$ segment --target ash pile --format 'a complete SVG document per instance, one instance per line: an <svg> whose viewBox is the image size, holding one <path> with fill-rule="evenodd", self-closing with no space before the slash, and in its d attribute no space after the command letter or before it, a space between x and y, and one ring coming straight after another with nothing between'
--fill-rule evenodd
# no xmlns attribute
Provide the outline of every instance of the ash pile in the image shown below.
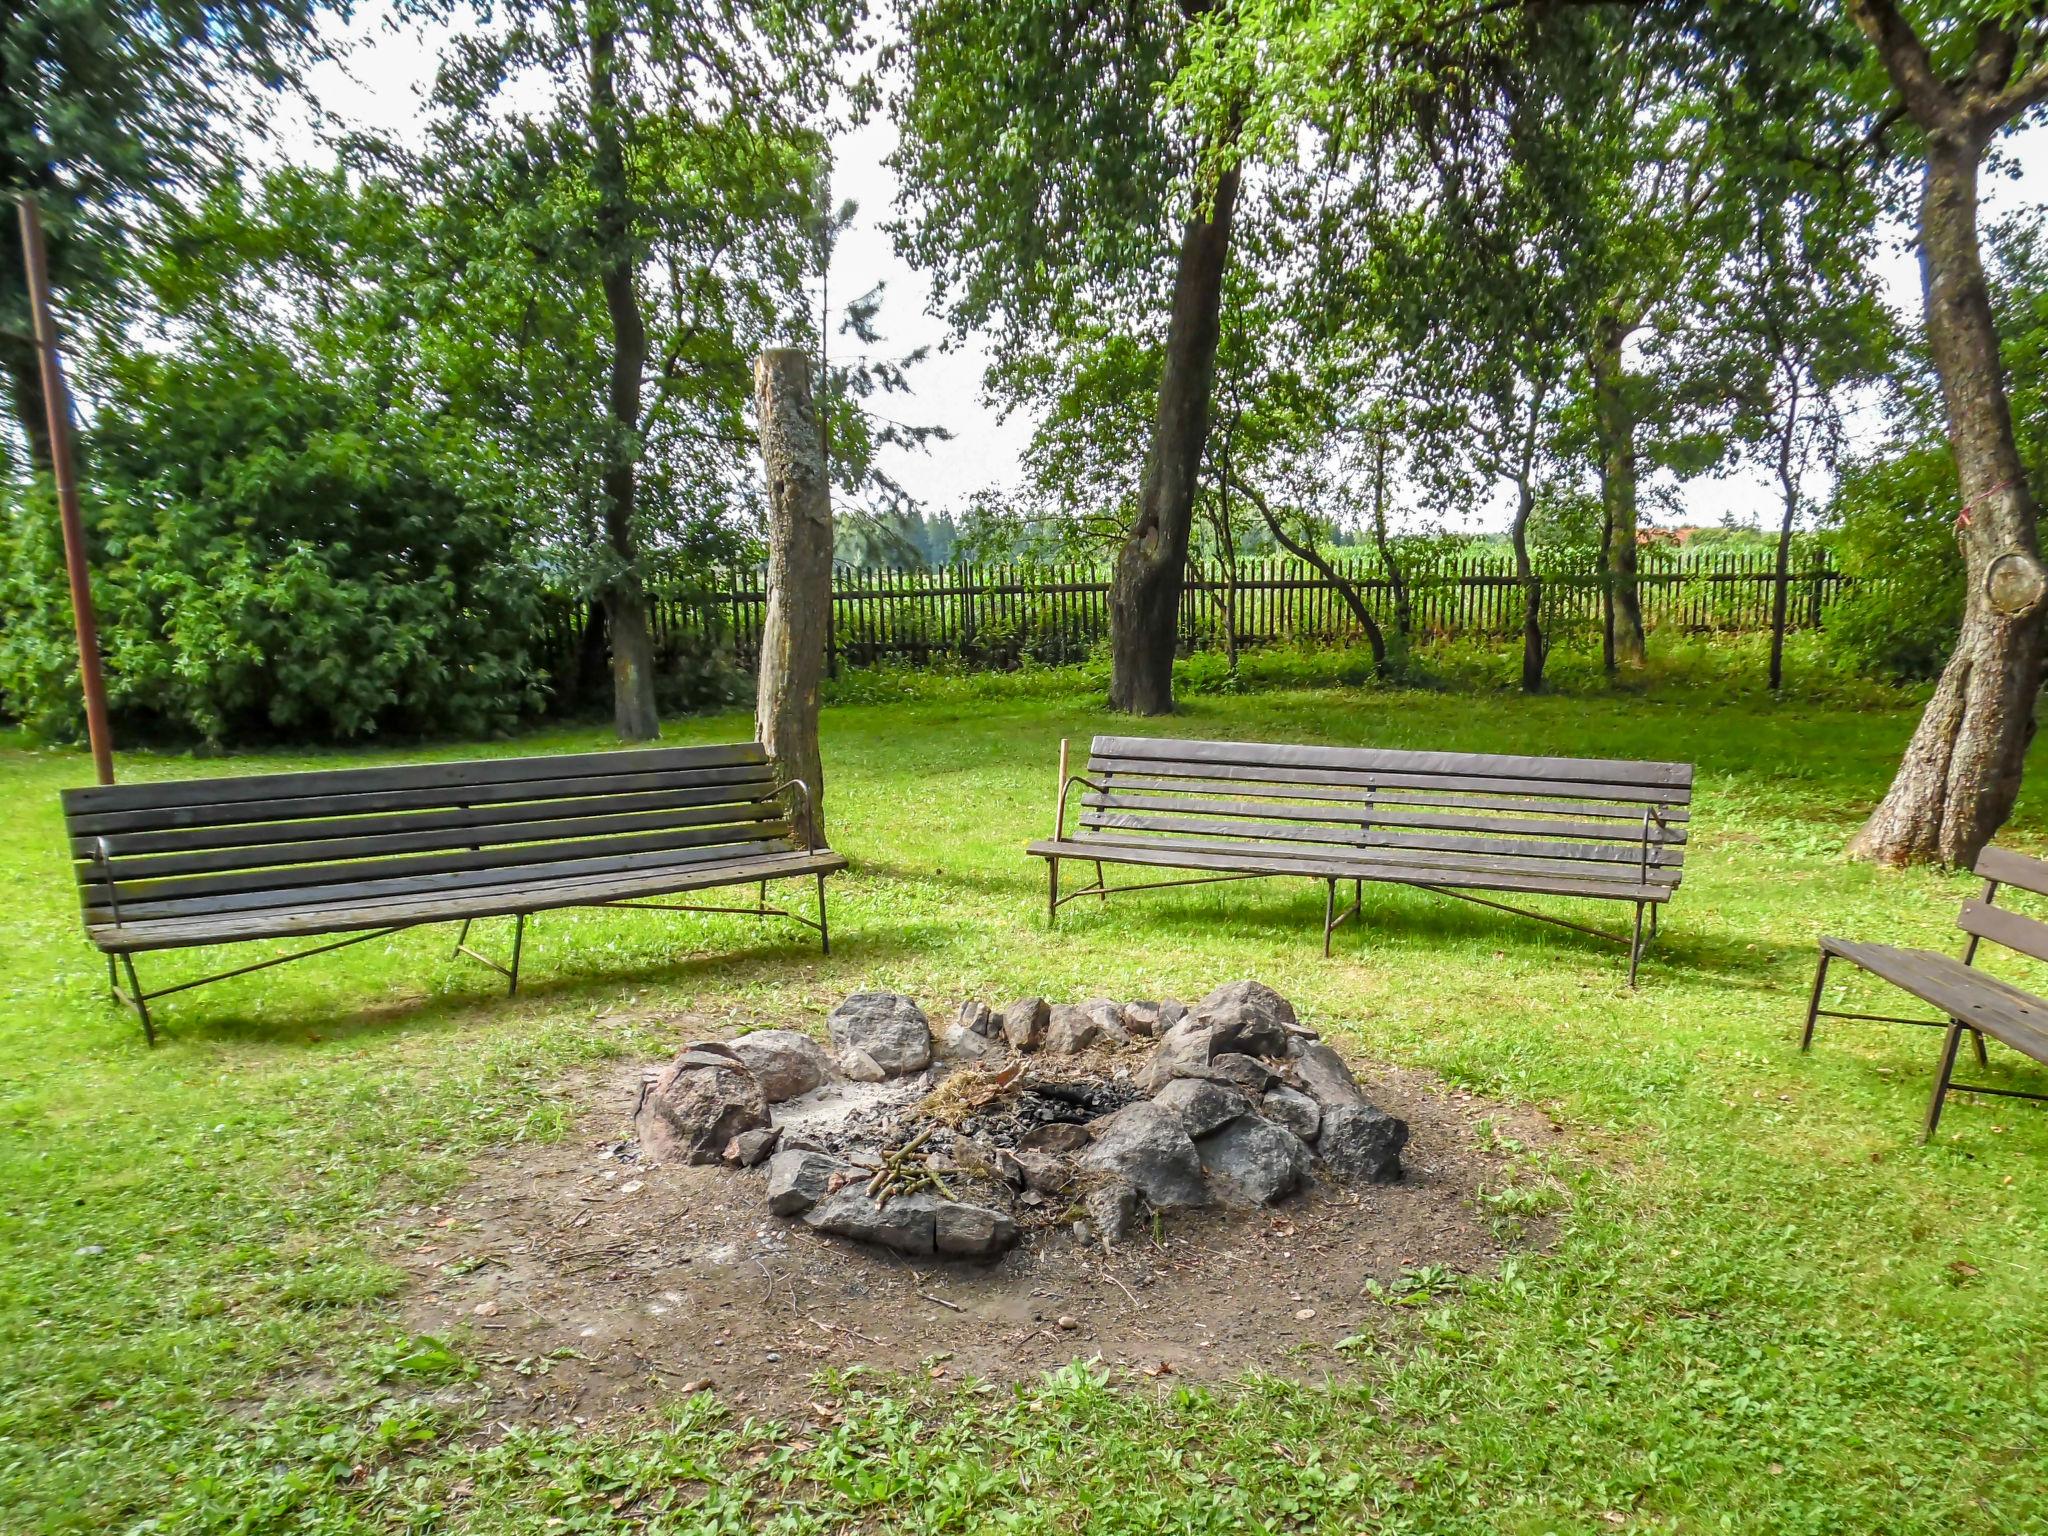
<svg viewBox="0 0 2048 1536"><path fill-rule="evenodd" d="M995 1258L1031 1232L1067 1224L1111 1244L1128 1240L1155 1214L1213 1205L1267 1206L1289 1198L1313 1180L1386 1183L1399 1179L1408 1126L1369 1102L1346 1065L1277 992L1253 980L1221 986L1197 1003L1018 1000L999 1010L971 1000L937 1031L912 998L883 990L850 995L827 1019L832 1051L801 1032L772 1028L686 1048L666 1069L645 1079L633 1120L644 1161L727 1165L764 1180L767 1209L818 1231L919 1256Z"/></svg>

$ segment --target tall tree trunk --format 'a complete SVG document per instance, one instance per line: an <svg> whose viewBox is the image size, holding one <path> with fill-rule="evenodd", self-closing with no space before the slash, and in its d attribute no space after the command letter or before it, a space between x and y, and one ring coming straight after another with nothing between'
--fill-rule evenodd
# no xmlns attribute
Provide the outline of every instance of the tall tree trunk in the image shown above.
<svg viewBox="0 0 2048 1536"><path fill-rule="evenodd" d="M1386 476L1387 442L1385 428L1380 428L1376 434L1374 476L1373 529L1376 548L1386 573L1394 610L1396 630L1405 648L1412 635L1412 612L1409 592L1404 574L1392 548L1386 517Z"/></svg>
<svg viewBox="0 0 2048 1536"><path fill-rule="evenodd" d="M824 777L819 736L820 688L825 666L826 620L831 598L833 536L830 495L806 355L800 349L776 349L762 353L755 365L757 432L767 483L769 548L766 604L757 687L756 730L782 779L802 780L810 795L796 797L793 820L799 841L824 844Z"/></svg>
<svg viewBox="0 0 2048 1536"><path fill-rule="evenodd" d="M600 481L611 568L600 595L606 610L612 656L615 726L621 741L645 741L658 737L653 642L635 526L640 419L648 337L639 299L629 191L627 187L616 80L616 35L608 25L593 24L590 42L592 129L594 138L595 232L600 258L600 280L613 340L608 394L609 440Z"/></svg>
<svg viewBox="0 0 2048 1536"><path fill-rule="evenodd" d="M1799 500L1798 478L1794 471L1793 450L1798 428L1801 393L1796 372L1791 379L1780 436L1777 469L1783 509L1775 556L1769 686L1775 694L1783 686L1783 658L1789 599L1789 556Z"/></svg>
<svg viewBox="0 0 2048 1536"><path fill-rule="evenodd" d="M1985 136L1980 124L1930 132L1919 219L1925 323L1929 351L1940 381L1962 504L1956 527L1966 569L1966 608L1955 648L1885 797L1849 844L1850 855L1892 864L1925 861L1968 866L2008 817L2018 792L2041 680L2043 617L2048 585L2037 542L2036 509L2014 441L1999 344L1980 257L1977 216L1979 160Z"/></svg>
<svg viewBox="0 0 2048 1536"><path fill-rule="evenodd" d="M1183 587L1196 488L1208 427L1223 287L1239 173L1234 165L1221 174L1207 215L1189 221L1183 235L1153 433L1141 482L1138 513L1120 553L1110 589L1112 668L1108 703L1112 710L1141 715L1166 714L1173 708L1172 677L1178 609Z"/></svg>
<svg viewBox="0 0 2048 1536"><path fill-rule="evenodd" d="M1595 322L1589 354L1589 369L1593 387L1596 436L1600 447L1604 540L1603 652L1609 665L1642 666L1647 655L1638 581L1638 471L1635 438L1637 425L1623 365L1623 346L1634 325L1610 311Z"/></svg>
<svg viewBox="0 0 2048 1536"><path fill-rule="evenodd" d="M1511 538L1518 577L1524 594L1522 633L1523 644L1522 687L1526 693L1536 693L1542 689L1547 651L1541 620L1542 587L1528 552L1527 531L1535 497L1526 468L1517 478L1517 507L1511 530Z"/></svg>

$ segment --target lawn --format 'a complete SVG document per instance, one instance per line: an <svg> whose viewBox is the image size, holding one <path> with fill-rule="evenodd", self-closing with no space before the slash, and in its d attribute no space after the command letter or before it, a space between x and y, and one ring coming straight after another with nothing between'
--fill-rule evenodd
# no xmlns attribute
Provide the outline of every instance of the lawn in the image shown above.
<svg viewBox="0 0 2048 1536"><path fill-rule="evenodd" d="M825 720L832 839L854 865L833 887L833 956L745 919L613 914L543 917L529 934L526 989L515 1001L429 929L166 1001L159 1050L101 994L101 964L79 935L55 796L85 776L83 757L0 736L0 998L0 1531L1702 1531L2007 1532L2048 1528L2048 1119L2015 1101L1957 1098L1934 1146L1918 1142L1936 1035L1838 1023L1807 1058L1794 1045L1819 930L1948 947L1967 878L1848 865L1837 850L1884 782L1914 719L1914 700L1864 689L1772 699L1661 676L1632 694L1282 688L1195 695L1176 721L1112 726L1074 673L1005 683L848 684ZM1553 1113L1572 1147L1549 1168L1569 1193L1557 1242L1498 1274L1418 1290L1384 1352L1339 1351L1212 1393L1130 1382L1081 1361L1020 1391L859 1376L820 1383L844 1422L784 1427L734 1418L711 1392L677 1400L658 1428L497 1432L473 1403L473 1338L407 1338L382 1237L397 1213L456 1187L481 1151L568 1130L550 1087L575 1067L674 1047L673 1013L816 1027L840 995L876 983L926 998L1194 994L1244 974L1272 983L1348 1051ZM1384 891L1323 960L1320 888L1269 883L1140 896L1043 926L1043 869L1019 850L1050 823L1056 740L1107 729L1490 751L1693 759L1700 770L1689 875L1632 993L1618 952L1573 935L1403 891ZM122 762L130 779L418 757L402 753ZM438 752L540 752L601 746L597 733L564 731ZM677 723L674 742L750 735L744 714ZM2008 840L2040 851L2048 817L2038 790L2023 803ZM1327 1318L1333 1345L1389 1300L1360 1296L1357 1316ZM1995 1053L1995 1079L2041 1087L2043 1073Z"/></svg>

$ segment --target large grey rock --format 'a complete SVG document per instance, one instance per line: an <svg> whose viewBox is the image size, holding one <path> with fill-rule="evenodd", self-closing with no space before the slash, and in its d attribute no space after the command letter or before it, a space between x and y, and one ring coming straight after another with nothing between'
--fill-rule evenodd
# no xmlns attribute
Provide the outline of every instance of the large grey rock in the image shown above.
<svg viewBox="0 0 2048 1536"><path fill-rule="evenodd" d="M833 1191L832 1182L835 1175L843 1175L849 1181L855 1176L852 1166L824 1152L805 1150L782 1150L773 1156L768 1163L768 1205L772 1213L781 1216L802 1215Z"/></svg>
<svg viewBox="0 0 2048 1536"><path fill-rule="evenodd" d="M1218 1033L1215 1051L1277 1056L1287 1053L1291 1029L1297 1023L1293 1007L1273 989L1253 980L1243 980L1218 987L1195 1005L1190 1017L1215 1028Z"/></svg>
<svg viewBox="0 0 2048 1536"><path fill-rule="evenodd" d="M695 1045L688 1048L645 1089L635 1115L635 1130L643 1150L656 1161L706 1164L718 1162L727 1144L741 1133L770 1126L768 1103L760 1085L739 1057L723 1045Z"/></svg>
<svg viewBox="0 0 2048 1536"><path fill-rule="evenodd" d="M780 1133L771 1126L742 1132L731 1139L723 1150L722 1157L727 1164L742 1168L751 1168L766 1160L776 1148Z"/></svg>
<svg viewBox="0 0 2048 1536"><path fill-rule="evenodd" d="M823 1085L831 1077L831 1061L824 1048L809 1036L793 1029L764 1029L741 1035L730 1042L730 1048L755 1076L770 1104L798 1097Z"/></svg>
<svg viewBox="0 0 2048 1536"><path fill-rule="evenodd" d="M1115 1046L1129 1044L1130 1037L1121 1024L1122 1010L1118 1004L1104 999L1073 1005L1055 1005L1050 1008L1043 1048L1051 1054L1072 1054L1097 1046Z"/></svg>
<svg viewBox="0 0 2048 1536"><path fill-rule="evenodd" d="M1037 1050L1043 1044L1049 1020L1049 1006L1043 998L1033 997L1019 1000L1007 1005L1002 1014L1002 1033L1011 1049L1020 1052Z"/></svg>
<svg viewBox="0 0 2048 1536"><path fill-rule="evenodd" d="M1138 1085L1147 1093L1154 1094L1176 1078L1207 1077L1210 1062L1216 1052L1218 1029L1189 1016L1174 1025L1163 1034L1151 1057L1138 1074Z"/></svg>
<svg viewBox="0 0 2048 1536"><path fill-rule="evenodd" d="M1092 1138L1086 1126L1074 1123L1056 1121L1037 1126L1019 1139L1017 1144L1020 1149L1057 1154L1073 1153L1084 1150L1090 1145Z"/></svg>
<svg viewBox="0 0 2048 1536"><path fill-rule="evenodd" d="M1006 1214L991 1208L956 1202L942 1202L936 1208L934 1234L936 1250L942 1254L965 1257L993 1257L1005 1251L1017 1241L1019 1230L1014 1220Z"/></svg>
<svg viewBox="0 0 2048 1536"><path fill-rule="evenodd" d="M958 1062L1000 1058L1008 1054L1007 1046L1000 1037L990 1038L972 1027L970 1023L957 1019L940 1027L933 1036L933 1053L938 1060Z"/></svg>
<svg viewBox="0 0 2048 1536"><path fill-rule="evenodd" d="M1112 1178L1099 1184L1085 1196L1083 1207L1096 1232L1107 1242L1117 1243L1129 1240L1138 1230L1138 1192L1132 1185L1121 1179Z"/></svg>
<svg viewBox="0 0 2048 1536"><path fill-rule="evenodd" d="M1049 1195L1061 1194L1072 1184L1074 1177L1073 1163L1066 1158L1050 1152L1031 1150L1020 1146L1014 1149L1001 1149L996 1154L996 1163L1001 1176L1014 1187Z"/></svg>
<svg viewBox="0 0 2048 1536"><path fill-rule="evenodd" d="M1320 1042L1304 1044L1287 1065L1288 1074L1326 1113L1334 1107L1365 1104L1366 1100L1348 1066L1332 1048Z"/></svg>
<svg viewBox="0 0 2048 1536"><path fill-rule="evenodd" d="M924 1195L898 1195L880 1207L861 1190L848 1188L824 1197L803 1216L805 1223L818 1231L883 1246L909 1255L928 1255L935 1252L936 1202Z"/></svg>
<svg viewBox="0 0 2048 1536"><path fill-rule="evenodd" d="M911 998L892 991L857 992L843 1000L828 1017L828 1028L833 1044L842 1050L857 1049L864 1051L887 1075L898 1076L920 1071L931 1062L931 1030L926 1016Z"/></svg>
<svg viewBox="0 0 2048 1536"><path fill-rule="evenodd" d="M1181 1078L1170 1082L1153 1097L1154 1103L1175 1113L1190 1138L1198 1139L1219 1130L1232 1121L1250 1112L1252 1103L1243 1093L1228 1085L1198 1078Z"/></svg>
<svg viewBox="0 0 2048 1536"><path fill-rule="evenodd" d="M1263 1116L1287 1129L1303 1140L1312 1142L1319 1133L1321 1121L1321 1111L1315 1100L1308 1095L1284 1084L1276 1084L1266 1090L1258 1106Z"/></svg>
<svg viewBox="0 0 2048 1536"><path fill-rule="evenodd" d="M1245 1116L1196 1143L1201 1163L1215 1185L1243 1203L1259 1205L1273 1204L1298 1188L1309 1172L1311 1157L1308 1147L1289 1131L1258 1116Z"/></svg>
<svg viewBox="0 0 2048 1536"><path fill-rule="evenodd" d="M1146 1100L1128 1105L1099 1123L1096 1144L1081 1158L1085 1167L1117 1176L1132 1185L1156 1208L1201 1206L1209 1200L1196 1147L1174 1112Z"/></svg>
<svg viewBox="0 0 2048 1536"><path fill-rule="evenodd" d="M1277 1075L1258 1058L1238 1052L1220 1052L1212 1060L1208 1071L1212 1079L1231 1084L1252 1095L1258 1095L1278 1081Z"/></svg>
<svg viewBox="0 0 2048 1536"><path fill-rule="evenodd" d="M1399 1155L1410 1135L1405 1122L1368 1103L1326 1106L1315 1148L1326 1166L1337 1176L1379 1183L1397 1182L1402 1176Z"/></svg>
<svg viewBox="0 0 2048 1536"><path fill-rule="evenodd" d="M1121 1025L1127 1034L1135 1038L1155 1038L1173 1021L1163 1019L1165 1004L1149 1001L1133 1001L1123 1005L1120 1018Z"/></svg>

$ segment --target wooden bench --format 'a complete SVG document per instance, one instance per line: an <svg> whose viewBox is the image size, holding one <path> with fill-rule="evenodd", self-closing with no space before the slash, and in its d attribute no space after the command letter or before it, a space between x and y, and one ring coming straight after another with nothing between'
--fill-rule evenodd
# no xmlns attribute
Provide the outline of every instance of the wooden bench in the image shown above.
<svg viewBox="0 0 2048 1536"><path fill-rule="evenodd" d="M761 744L749 743L161 782L68 790L62 798L88 938L107 955L110 991L137 1012L152 1044L156 1036L148 1005L156 998L425 924L460 921L456 950L501 972L516 993L526 918L556 908L635 906L787 917L815 929L829 954L823 877L846 866L830 848L796 846L790 826L791 798L811 793L800 781L778 783ZM145 951L333 934L350 937L145 993L133 957ZM816 877L817 919L767 905L769 880ZM466 943L475 920L514 918L510 965L480 955ZM650 903L651 899L744 883L759 886L753 907Z"/></svg>
<svg viewBox="0 0 2048 1536"><path fill-rule="evenodd" d="M1100 736L1093 740L1085 773L1068 774L1068 742L1061 743L1055 836L1027 848L1049 862L1049 922L1068 901L1115 892L1278 876L1301 876L1326 882L1324 949L1329 954L1333 930L1360 912L1365 882L1402 883L1563 926L1628 946L1630 985L1634 985L1648 911L1653 936L1657 911L1681 880L1693 771L1689 764ZM1634 935L1626 937L1475 894L1479 891L1608 899L1635 905ZM1199 877L1108 886L1104 865L1203 871ZM1093 863L1095 883L1061 895L1058 872L1064 859ZM1084 790L1073 831L1067 829L1069 792ZM1337 912L1337 886L1354 886L1352 907Z"/></svg>
<svg viewBox="0 0 2048 1536"><path fill-rule="evenodd" d="M2036 895L2048 895L2048 862L1989 846L1980 856L1973 870L1986 881L1980 896L1963 903L1957 925L1968 936L1961 956L1823 936L1800 1048L1810 1050L1817 1019L1823 1017L1932 1027L1946 1031L1925 1123L1923 1141L1934 1136L1947 1094L1959 1092L2048 1101L2048 1095L1952 1080L1962 1033L1971 1033L1979 1066L1988 1066L1986 1035L2036 1061L2048 1065L2048 1002L1976 967L1983 940L2037 960L2048 960L2048 924L1994 905L2000 885L2011 885ZM1831 1010L1820 1007L1830 963L1841 958L1936 1009L1943 1017L1928 1019Z"/></svg>

